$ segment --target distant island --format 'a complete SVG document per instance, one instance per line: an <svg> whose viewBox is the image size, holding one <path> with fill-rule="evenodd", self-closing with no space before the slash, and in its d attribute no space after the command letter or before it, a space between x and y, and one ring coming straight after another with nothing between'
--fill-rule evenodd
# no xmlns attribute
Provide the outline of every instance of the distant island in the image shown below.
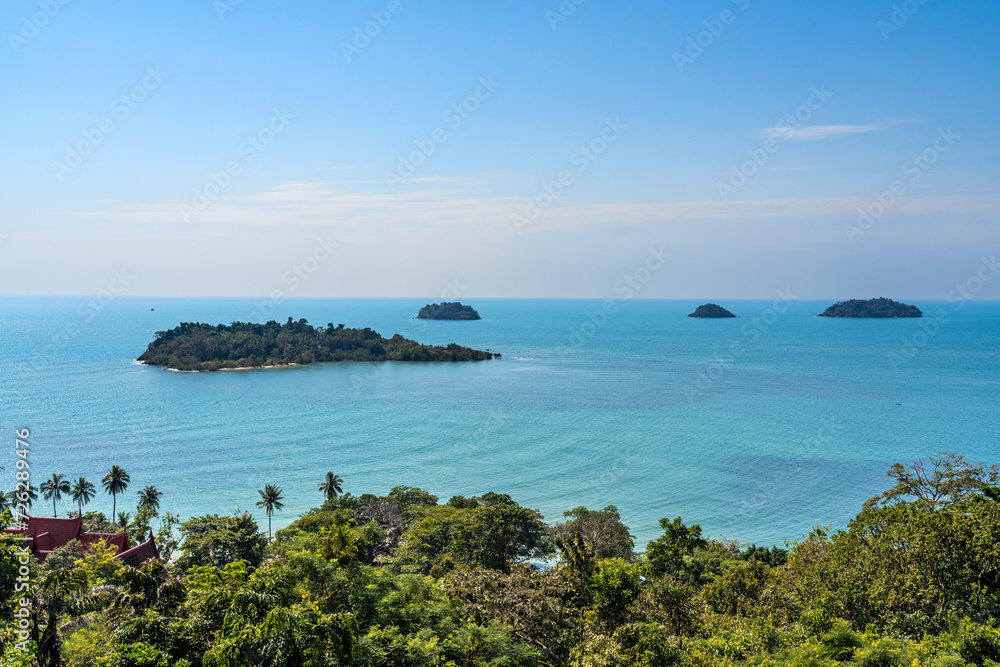
<svg viewBox="0 0 1000 667"><path fill-rule="evenodd" d="M450 344L446 347L424 345L397 334L388 340L369 328L359 329L346 328L343 324L313 327L304 319L294 322L290 317L284 325L273 321L263 324L235 322L227 326L198 323L183 323L171 330L156 332L156 338L138 359L140 363L185 371L207 371L242 369L341 361L475 361L499 358L500 354Z"/></svg>
<svg viewBox="0 0 1000 667"><path fill-rule="evenodd" d="M714 303L707 303L697 307L694 312L688 315L688 317L695 318L733 318L738 317L726 309Z"/></svg>
<svg viewBox="0 0 1000 667"><path fill-rule="evenodd" d="M923 316L921 310L915 306L901 303L885 298L863 300L856 299L837 303L831 306L818 316L823 317L856 318L918 318Z"/></svg>
<svg viewBox="0 0 1000 667"><path fill-rule="evenodd" d="M428 304L421 308L416 319L449 320L481 320L480 316L471 306L463 305L459 302L445 302L438 304Z"/></svg>

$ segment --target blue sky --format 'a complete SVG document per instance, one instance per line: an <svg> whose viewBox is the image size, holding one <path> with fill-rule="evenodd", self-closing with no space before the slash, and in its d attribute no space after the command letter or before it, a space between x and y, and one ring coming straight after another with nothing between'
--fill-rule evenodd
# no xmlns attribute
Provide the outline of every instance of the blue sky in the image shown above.
<svg viewBox="0 0 1000 667"><path fill-rule="evenodd" d="M303 2L180 0L169 4L10 0L0 12L1 137L0 294L91 294L124 269L133 277L126 290L135 295L264 295L279 288L288 296L436 296L457 280L463 297L606 297L660 246L671 258L642 289L643 298L766 298L787 287L805 298L941 298L998 251L1000 108L1000 6L987 2L722 0L696 3L522 2L480 3L397 1ZM305 261L309 270L294 288L282 276ZM981 298L1000 298L1000 286L987 284ZM878 213L860 228L859 208Z"/></svg>

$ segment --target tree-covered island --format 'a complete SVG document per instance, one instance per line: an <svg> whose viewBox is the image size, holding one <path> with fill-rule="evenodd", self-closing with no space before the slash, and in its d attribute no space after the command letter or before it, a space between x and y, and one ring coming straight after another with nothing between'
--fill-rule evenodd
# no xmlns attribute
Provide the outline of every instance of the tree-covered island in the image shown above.
<svg viewBox="0 0 1000 667"><path fill-rule="evenodd" d="M921 310L915 306L901 303L885 298L878 298L865 300L855 299L834 304L818 316L822 317L855 318L918 318L923 316Z"/></svg>
<svg viewBox="0 0 1000 667"><path fill-rule="evenodd" d="M207 371L340 361L476 361L499 358L501 354L450 344L446 347L425 345L396 334L388 339L369 328L360 329L346 328L343 324L312 327L304 318L296 322L291 318L283 325L271 320L265 324L234 322L228 326L199 323L183 323L171 330L156 332L156 338L138 359L141 363L188 371Z"/></svg>
<svg viewBox="0 0 1000 667"><path fill-rule="evenodd" d="M477 311L470 306L464 305L459 302L445 302L438 304L428 304L421 308L416 319L453 320L480 320L481 318Z"/></svg>
<svg viewBox="0 0 1000 667"><path fill-rule="evenodd" d="M688 317L695 318L735 318L736 315L724 308L714 303L707 303L697 307L694 312L688 315Z"/></svg>

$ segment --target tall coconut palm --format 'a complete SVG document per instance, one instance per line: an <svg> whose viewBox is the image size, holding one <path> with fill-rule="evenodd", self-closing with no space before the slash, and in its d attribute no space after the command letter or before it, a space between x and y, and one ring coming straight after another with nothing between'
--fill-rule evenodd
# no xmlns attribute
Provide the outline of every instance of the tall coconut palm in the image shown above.
<svg viewBox="0 0 1000 667"><path fill-rule="evenodd" d="M148 508L154 510L158 510L160 503L160 499L163 494L154 485L149 485L139 492L138 496L139 500L138 505L138 509Z"/></svg>
<svg viewBox="0 0 1000 667"><path fill-rule="evenodd" d="M274 511L276 510L280 511L283 507L283 503L279 502L283 499L281 487L271 484L266 484L264 489L258 491L262 499L256 503L257 507L265 509L268 517L269 527L268 535L270 540L271 534L271 518Z"/></svg>
<svg viewBox="0 0 1000 667"><path fill-rule="evenodd" d="M116 503L117 495L124 492L127 488L130 481L130 476L124 469L114 464L102 480L102 485L106 492L113 496L113 506L112 517L114 517L116 512Z"/></svg>
<svg viewBox="0 0 1000 667"><path fill-rule="evenodd" d="M65 479L65 475L61 474L53 473L52 477L41 484L40 488L46 500L51 499L53 502L53 517L57 516L56 501L62 499L62 493L70 493L70 485Z"/></svg>
<svg viewBox="0 0 1000 667"><path fill-rule="evenodd" d="M84 477L80 477L74 484L71 490L71 496L74 501L78 502L78 508L82 518L82 509L84 505L88 504L95 495L95 486Z"/></svg>
<svg viewBox="0 0 1000 667"><path fill-rule="evenodd" d="M327 472L326 475L325 481L319 484L319 489L324 495L325 499L330 500L336 498L338 494L342 493L342 486L343 480L332 472Z"/></svg>

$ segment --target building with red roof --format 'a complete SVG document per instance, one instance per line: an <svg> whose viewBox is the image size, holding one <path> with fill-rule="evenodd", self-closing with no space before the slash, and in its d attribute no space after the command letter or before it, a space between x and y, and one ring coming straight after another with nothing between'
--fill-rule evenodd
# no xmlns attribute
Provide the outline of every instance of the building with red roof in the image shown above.
<svg viewBox="0 0 1000 667"><path fill-rule="evenodd" d="M148 540L130 549L127 533L97 533L84 531L81 517L67 518L37 517L24 515L19 528L9 528L4 532L31 540L31 551L39 561L43 562L52 551L64 546L74 539L79 541L84 549L98 542L103 542L118 549L116 557L135 567L152 558L160 559L151 531Z"/></svg>

